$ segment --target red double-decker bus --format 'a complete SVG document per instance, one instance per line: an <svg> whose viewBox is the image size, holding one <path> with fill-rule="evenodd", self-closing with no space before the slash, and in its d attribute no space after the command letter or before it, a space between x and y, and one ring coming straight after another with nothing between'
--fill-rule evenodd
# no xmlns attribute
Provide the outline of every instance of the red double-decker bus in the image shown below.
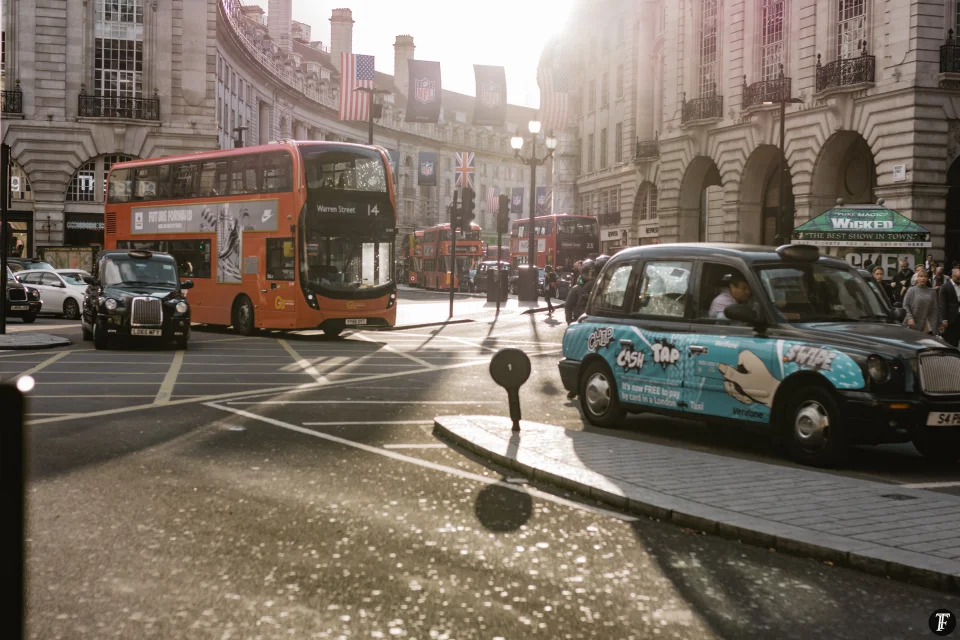
<svg viewBox="0 0 960 640"><path fill-rule="evenodd" d="M567 270L572 269L576 262L599 254L599 226L596 217L567 214L535 217L537 243L536 254L538 268L548 265ZM515 268L521 264L527 264L529 255L529 218L517 220L512 223L510 238L510 264Z"/></svg>
<svg viewBox="0 0 960 640"><path fill-rule="evenodd" d="M180 275L196 282L190 296L193 322L231 326L246 336L260 328L293 329L317 328L334 337L350 326L394 326L396 318L396 292L394 252L396 230L395 195L388 154L380 147L342 143L283 141L260 146L115 164L110 172L105 217L106 249L147 249L171 253L178 262Z"/></svg>
<svg viewBox="0 0 960 640"><path fill-rule="evenodd" d="M425 229L423 237L423 269L421 273L421 286L427 289L446 289L450 287L451 245L450 223L447 223ZM457 235L456 250L457 267L456 272L458 274L454 284L455 288L459 288L461 275L469 272L482 258L481 227L472 223L470 231L462 231Z"/></svg>

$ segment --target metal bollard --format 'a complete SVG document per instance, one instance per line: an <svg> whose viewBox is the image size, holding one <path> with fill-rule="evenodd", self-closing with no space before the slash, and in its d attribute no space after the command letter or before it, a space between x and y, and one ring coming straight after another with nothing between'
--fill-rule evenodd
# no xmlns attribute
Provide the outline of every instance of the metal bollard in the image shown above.
<svg viewBox="0 0 960 640"><path fill-rule="evenodd" d="M522 350L515 348L505 348L497 352L491 360L489 369L491 376L496 383L507 390L510 410L510 416L513 422L512 431L520 432L521 411L519 397L519 389L529 378L531 371L531 363L529 358Z"/></svg>

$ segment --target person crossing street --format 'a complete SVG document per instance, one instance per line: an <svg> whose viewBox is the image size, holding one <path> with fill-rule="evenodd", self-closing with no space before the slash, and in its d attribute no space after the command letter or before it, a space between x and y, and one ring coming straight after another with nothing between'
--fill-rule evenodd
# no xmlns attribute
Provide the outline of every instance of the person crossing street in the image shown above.
<svg viewBox="0 0 960 640"><path fill-rule="evenodd" d="M543 295L548 307L548 316L552 316L554 312L554 308L552 304L551 297L556 294L556 286L558 281L558 277L555 271L551 265L546 265L545 270L543 289Z"/></svg>

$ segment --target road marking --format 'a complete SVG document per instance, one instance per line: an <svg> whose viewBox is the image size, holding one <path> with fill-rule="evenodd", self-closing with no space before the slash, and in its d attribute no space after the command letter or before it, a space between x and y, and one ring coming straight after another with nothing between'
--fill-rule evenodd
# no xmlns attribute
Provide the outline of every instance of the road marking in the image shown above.
<svg viewBox="0 0 960 640"><path fill-rule="evenodd" d="M446 444L433 443L429 444L386 444L382 448L395 450L398 449L445 449L449 448Z"/></svg>
<svg viewBox="0 0 960 640"><path fill-rule="evenodd" d="M303 426L347 426L380 425L434 425L434 420L408 420L404 421L342 421L320 422L303 422Z"/></svg>
<svg viewBox="0 0 960 640"><path fill-rule="evenodd" d="M312 377L318 383L330 383L329 379L318 371L309 361L304 358L293 349L285 339L275 339L293 358L296 365L300 366L303 372Z"/></svg>
<svg viewBox="0 0 960 640"><path fill-rule="evenodd" d="M397 349L388 344L380 343L368 337L358 333L356 337L366 341L377 344L383 344L383 349L389 352L398 354L420 365L431 369L435 368L435 365Z"/></svg>
<svg viewBox="0 0 960 640"><path fill-rule="evenodd" d="M44 361L25 371L8 379L10 380L21 377L35 374L50 365L70 354L66 350L55 354L45 360Z"/></svg>
<svg viewBox="0 0 960 640"><path fill-rule="evenodd" d="M164 404L170 401L173 390L177 382L177 378L180 372L184 357L184 350L177 350L174 354L173 359L167 372L162 382L159 390L154 400L154 404Z"/></svg>
<svg viewBox="0 0 960 640"><path fill-rule="evenodd" d="M229 401L225 404L238 405L262 405L307 404L372 404L379 405L402 404L456 405L504 404L502 402L492 401L433 401L411 400L312 400L306 401L282 400L280 401Z"/></svg>
<svg viewBox="0 0 960 640"><path fill-rule="evenodd" d="M96 395L40 395L30 394L30 398L43 398L47 399L52 398L60 399L65 398L81 398L85 399L89 398L102 399L131 398L156 398L153 394L148 395L128 394ZM58 415L67 415L81 417L86 414L55 414ZM141 405L141 408L149 408L153 405Z"/></svg>
<svg viewBox="0 0 960 640"><path fill-rule="evenodd" d="M289 430L403 462L485 484L497 486L559 504L628 522L636 522L638 518L599 507L595 507L559 497L537 489L520 487L510 483L398 453L381 448L360 443L351 440L312 430L240 409L224 406L211 401L204 405Z"/></svg>
<svg viewBox="0 0 960 640"><path fill-rule="evenodd" d="M474 347L479 349L483 349L489 351L495 352L499 351L500 347L492 347L469 341L465 339L458 338L447 336L440 336L442 339L455 342Z"/></svg>
<svg viewBox="0 0 960 640"><path fill-rule="evenodd" d="M165 406L183 405L224 400L231 398L254 398L259 396L301 392L352 385L362 382L394 378L424 373L428 373L489 364L489 360L480 360L435 367L431 369L417 369L372 375L351 380L338 381L327 384L315 383L291 384L254 390L248 390L217 394L210 394L169 401ZM28 425L45 424L143 411L156 408L154 404L143 404L72 415L65 417L54 417L28 421Z"/></svg>
<svg viewBox="0 0 960 640"><path fill-rule="evenodd" d="M36 351L18 351L13 353L3 353L0 358L29 357L30 356L36 357L49 356L58 353L66 353L64 352Z"/></svg>
<svg viewBox="0 0 960 640"><path fill-rule="evenodd" d="M930 489L937 488L960 487L960 481L947 481L945 482L938 482L918 483L904 484L898 485L903 488L916 489Z"/></svg>

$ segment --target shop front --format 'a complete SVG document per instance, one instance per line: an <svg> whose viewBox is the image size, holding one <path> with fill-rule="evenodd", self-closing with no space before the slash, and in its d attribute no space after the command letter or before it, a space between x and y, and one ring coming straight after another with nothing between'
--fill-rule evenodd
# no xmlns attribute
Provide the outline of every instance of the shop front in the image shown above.
<svg viewBox="0 0 960 640"><path fill-rule="evenodd" d="M104 242L104 218L102 213L64 213L65 223L64 245L70 247L102 247Z"/></svg>
<svg viewBox="0 0 960 640"><path fill-rule="evenodd" d="M876 205L839 205L796 228L792 235L794 243L818 246L824 254L842 258L856 268L871 268L879 264L885 268L885 278L891 279L899 269L900 259L907 258L911 269L916 264L923 261L928 248L932 246L931 235L928 230L897 212L886 208L882 200Z"/></svg>
<svg viewBox="0 0 960 640"><path fill-rule="evenodd" d="M639 221L637 232L638 246L654 245L659 243L659 221L655 219L651 221Z"/></svg>
<svg viewBox="0 0 960 640"><path fill-rule="evenodd" d="M628 228L624 227L612 228L601 229L600 234L601 238L601 253L611 255L624 248L629 246Z"/></svg>
<svg viewBox="0 0 960 640"><path fill-rule="evenodd" d="M34 225L33 224L33 212L13 211L7 211L7 239L8 257L33 257L32 253Z"/></svg>

